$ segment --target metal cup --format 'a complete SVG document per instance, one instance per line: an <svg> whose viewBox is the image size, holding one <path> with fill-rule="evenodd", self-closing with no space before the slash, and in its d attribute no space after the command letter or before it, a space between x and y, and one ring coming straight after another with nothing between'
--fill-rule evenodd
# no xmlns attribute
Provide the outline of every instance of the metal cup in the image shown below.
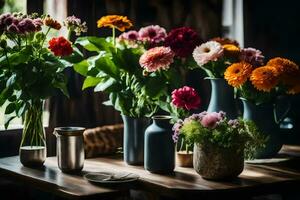
<svg viewBox="0 0 300 200"><path fill-rule="evenodd" d="M79 172L83 169L84 161L84 148L83 133L85 129L86 128L78 127L57 127L56 129L55 127L53 134L56 136L57 140L57 151L58 165L62 172L69 173L74 173Z"/></svg>

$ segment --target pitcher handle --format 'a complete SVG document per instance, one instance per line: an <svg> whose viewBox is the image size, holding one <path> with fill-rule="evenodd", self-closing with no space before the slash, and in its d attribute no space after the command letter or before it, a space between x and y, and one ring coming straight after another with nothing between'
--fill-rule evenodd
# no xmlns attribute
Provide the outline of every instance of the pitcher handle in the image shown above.
<svg viewBox="0 0 300 200"><path fill-rule="evenodd" d="M56 131L54 130L52 134L57 137L58 135Z"/></svg>
<svg viewBox="0 0 300 200"><path fill-rule="evenodd" d="M282 122L289 112L291 108L291 103L292 102L288 101L287 107L285 111L280 118L279 116L278 118L276 110L276 104L275 104L273 109L274 119L277 124L280 124Z"/></svg>

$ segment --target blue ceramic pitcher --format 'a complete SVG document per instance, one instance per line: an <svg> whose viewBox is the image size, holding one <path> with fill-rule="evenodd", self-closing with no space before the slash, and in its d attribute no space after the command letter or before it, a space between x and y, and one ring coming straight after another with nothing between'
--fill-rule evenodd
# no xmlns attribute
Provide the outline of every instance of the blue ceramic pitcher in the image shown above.
<svg viewBox="0 0 300 200"><path fill-rule="evenodd" d="M257 151L255 158L269 158L275 156L281 148L283 144L280 132L279 124L284 118L288 112L290 108L290 104L287 104L286 110L281 117L278 117L276 106L276 103L268 103L257 105L243 98L241 98L243 105L244 110L243 115L244 119L252 120L256 124L259 129L261 133L268 137L267 141L264 148Z"/></svg>

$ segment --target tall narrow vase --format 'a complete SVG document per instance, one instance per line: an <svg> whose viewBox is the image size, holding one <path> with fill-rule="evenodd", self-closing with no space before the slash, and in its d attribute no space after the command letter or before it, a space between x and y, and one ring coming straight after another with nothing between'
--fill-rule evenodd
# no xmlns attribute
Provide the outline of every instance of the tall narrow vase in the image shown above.
<svg viewBox="0 0 300 200"><path fill-rule="evenodd" d="M46 148L45 133L42 121L43 107L43 101L39 100L31 101L31 104L25 114L25 118L23 130L21 143L19 152L20 156L20 160L23 165L29 167L40 167L44 164L46 157Z"/></svg>
<svg viewBox="0 0 300 200"><path fill-rule="evenodd" d="M243 103L244 112L243 113L243 118L245 119L252 120L256 124L259 129L268 139L265 145L265 148L261 149L258 150L255 156L257 158L266 158L275 156L281 148L283 143L280 134L279 124L276 123L275 118L274 118L276 114L275 105L271 103L256 105L250 102L245 99L241 99Z"/></svg>
<svg viewBox="0 0 300 200"><path fill-rule="evenodd" d="M171 117L163 115L152 116L153 122L146 130L145 133L145 163L144 165L145 169L153 173L169 173L173 172L175 165L175 146L174 142L172 138L172 126L170 122Z"/></svg>
<svg viewBox="0 0 300 200"><path fill-rule="evenodd" d="M226 112L228 118L231 119L235 119L237 116L237 111L234 96L233 88L227 84L227 83L224 79L218 78L207 78L211 83L211 96L209 104L207 111L210 112L217 112L222 111Z"/></svg>
<svg viewBox="0 0 300 200"><path fill-rule="evenodd" d="M132 165L143 165L144 161L144 135L146 127L149 125L149 120L145 118L135 118L122 115L122 117L124 124L124 131L123 148L124 160L127 164Z"/></svg>

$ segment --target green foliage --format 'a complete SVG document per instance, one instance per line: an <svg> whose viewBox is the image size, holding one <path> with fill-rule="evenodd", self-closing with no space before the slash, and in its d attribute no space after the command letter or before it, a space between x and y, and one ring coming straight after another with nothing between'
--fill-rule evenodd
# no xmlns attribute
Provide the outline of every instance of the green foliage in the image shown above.
<svg viewBox="0 0 300 200"><path fill-rule="evenodd" d="M13 114L13 116L6 121L5 127L7 127L11 119L17 116L19 117L24 116L24 114L32 104L34 102L46 99L55 94L59 90L68 96L67 86L66 88L67 81L63 72L65 68L71 66L71 62L77 62L81 63L82 55L75 47L74 52L71 56L62 58L53 55L53 54L49 49L45 47L47 37L48 36L41 31L23 34L4 32L1 36L0 40L1 40L0 57L0 107L7 101L10 102L5 110L5 114ZM4 45L3 41L7 41L8 46Z"/></svg>
<svg viewBox="0 0 300 200"><path fill-rule="evenodd" d="M145 52L144 45L137 45L135 48L122 43L118 43L114 46L111 38L85 37L77 38L76 44L79 45L91 53L91 56L80 62L74 64L74 70L80 74L86 77L83 85L83 89L90 87L95 87L94 92L105 92L109 94L109 100L103 103L106 105L112 106L123 114L133 117L152 116L159 108L168 110L168 104L170 104L170 94L181 82L181 77L178 76L178 69L174 68L171 70L153 72L149 74L145 74L142 67L139 64L139 57Z"/></svg>
<svg viewBox="0 0 300 200"><path fill-rule="evenodd" d="M251 121L240 119L238 119L238 125L236 126L229 125L228 120L226 119L219 121L215 128L207 128L202 125L200 121L196 120L188 120L184 122L182 127L180 130L180 134L183 136L187 143L191 145L195 143L203 144L210 143L219 147L226 148L235 148L238 150L244 150L246 159L252 159L257 149L262 148L267 140L258 130L255 124Z"/></svg>

